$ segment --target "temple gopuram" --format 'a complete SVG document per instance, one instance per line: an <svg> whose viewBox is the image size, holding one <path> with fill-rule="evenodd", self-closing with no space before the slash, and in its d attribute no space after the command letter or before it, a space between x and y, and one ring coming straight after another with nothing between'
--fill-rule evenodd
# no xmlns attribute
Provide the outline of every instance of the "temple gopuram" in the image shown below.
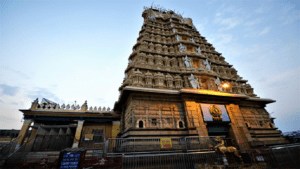
<svg viewBox="0 0 300 169"><path fill-rule="evenodd" d="M258 168L276 168L289 163L298 166L297 160L293 159L289 161L281 156L292 157L300 151L300 145L287 145L289 142L282 134L274 124L274 119L265 109L266 105L275 102L275 100L262 98L256 95L248 81L238 75L237 70L204 38L194 26L191 18L185 18L180 14L170 10L166 10L146 6L142 14L144 21L137 40L128 59L128 64L123 82L119 88L120 94L112 109L103 107L89 106L87 102L80 104L60 104L44 98L40 101L36 98L29 109L20 109L24 117L24 122L20 131L1 131L3 147L0 147L0 167L2 162L7 168L16 167L48 166L50 168L79 168L108 167L119 166L119 168L168 168L200 168L227 166L238 164L246 168L251 166ZM240 159L236 160L221 151L220 146ZM286 146L279 148L275 146Z"/></svg>
<svg viewBox="0 0 300 169"><path fill-rule="evenodd" d="M141 16L145 19L136 42L133 47L132 52L128 59L128 65L125 71L125 77L123 83L119 89L121 93L114 107L114 111L121 115L120 130L119 138L154 137L213 136L222 135L232 144L243 150L259 146L287 143L274 123L273 119L265 108L267 104L275 102L275 100L259 98L254 92L250 84L237 74L237 70L230 64L226 62L224 57L199 33L190 18L184 18L179 14L169 11L162 12L152 8L146 8Z"/></svg>

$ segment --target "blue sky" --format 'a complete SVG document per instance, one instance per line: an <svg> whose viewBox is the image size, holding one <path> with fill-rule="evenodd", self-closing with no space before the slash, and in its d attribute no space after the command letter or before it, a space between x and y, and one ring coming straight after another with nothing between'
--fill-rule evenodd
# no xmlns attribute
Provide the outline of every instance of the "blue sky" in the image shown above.
<svg viewBox="0 0 300 169"><path fill-rule="evenodd" d="M113 107L114 103L118 98L119 94L118 90L124 77L124 71L127 66L129 56L136 41L143 22L142 14L143 6L151 6L153 1L40 1L7 1L1 0L0 75L0 129L20 129L21 125L22 113L17 109L28 109L35 98L47 98L61 104L66 103L74 104L75 99L81 106L86 99L89 106ZM183 16L192 18L194 24L201 34L224 56L226 61L230 63L238 70L238 74L247 80L259 97L275 99L277 102L267 105L266 109L275 118L275 125L283 131L300 130L300 98L299 34L299 2L295 1L274 1L270 0L256 1L172 1L166 0L153 2L169 9L179 11Z"/></svg>

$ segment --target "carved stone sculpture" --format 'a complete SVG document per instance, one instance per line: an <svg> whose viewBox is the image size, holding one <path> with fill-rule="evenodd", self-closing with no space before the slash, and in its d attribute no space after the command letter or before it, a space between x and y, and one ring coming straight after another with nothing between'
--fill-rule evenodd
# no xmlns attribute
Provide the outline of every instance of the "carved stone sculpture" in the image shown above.
<svg viewBox="0 0 300 169"><path fill-rule="evenodd" d="M180 51L181 52L185 52L186 50L186 46L185 46L180 43L178 46L178 47Z"/></svg>
<svg viewBox="0 0 300 169"><path fill-rule="evenodd" d="M148 56L147 54L148 64L149 65L154 65L154 59L153 55L149 54Z"/></svg>
<svg viewBox="0 0 300 169"><path fill-rule="evenodd" d="M133 80L133 84L131 85L135 86L139 86L137 87L143 86L143 82L142 79L143 77L142 72L138 71L140 70L138 68L137 71L134 71L132 77L133 75L133 79L131 80Z"/></svg>
<svg viewBox="0 0 300 169"><path fill-rule="evenodd" d="M149 18L149 20L156 20L155 16L154 15L150 15Z"/></svg>
<svg viewBox="0 0 300 169"><path fill-rule="evenodd" d="M145 87L152 88L153 86L153 82L152 84L153 79L153 75L149 72L149 69L145 74Z"/></svg>
<svg viewBox="0 0 300 169"><path fill-rule="evenodd" d="M192 67L192 63L191 59L189 59L186 55L185 59L183 56L182 59L184 62L186 66L186 67L190 68L188 67Z"/></svg>
<svg viewBox="0 0 300 169"><path fill-rule="evenodd" d="M208 60L207 59L203 62L207 69L210 70L211 68L210 69L210 64Z"/></svg>
<svg viewBox="0 0 300 169"><path fill-rule="evenodd" d="M69 104L66 106L66 110L69 110L70 109L70 105Z"/></svg>
<svg viewBox="0 0 300 169"><path fill-rule="evenodd" d="M183 85L182 86L183 81L180 75L176 75L174 78L175 84L175 89L181 89Z"/></svg>
<svg viewBox="0 0 300 169"><path fill-rule="evenodd" d="M168 73L166 76L166 87L170 89L173 89L174 88L173 83L173 77Z"/></svg>
<svg viewBox="0 0 300 169"><path fill-rule="evenodd" d="M200 89L200 85L198 80L199 79L193 76L195 75L191 74L192 75L188 77L188 78L190 82L190 83L194 89Z"/></svg>
<svg viewBox="0 0 300 169"><path fill-rule="evenodd" d="M164 75L162 73L158 72L159 73L155 73L154 76L154 80L155 82L154 87L157 88L161 88L165 87L164 82Z"/></svg>
<svg viewBox="0 0 300 169"><path fill-rule="evenodd" d="M180 41L180 38L177 34L175 37L177 41Z"/></svg>
<svg viewBox="0 0 300 169"><path fill-rule="evenodd" d="M198 54L201 54L202 49L201 51L200 47L199 47L196 49Z"/></svg>
<svg viewBox="0 0 300 169"><path fill-rule="evenodd" d="M170 67L170 60L166 55L163 59L165 64L163 65L166 67Z"/></svg>
<svg viewBox="0 0 300 169"><path fill-rule="evenodd" d="M220 143L213 147L214 146L210 145L210 148L214 150L217 153L221 154L225 156L226 153L232 153L237 157L238 157L241 163L243 164L243 161L236 148L232 146L226 147L225 148L224 141L222 138L218 137L216 137L215 140L216 142L220 142Z"/></svg>
<svg viewBox="0 0 300 169"><path fill-rule="evenodd" d="M154 56L155 60L155 65L159 66L163 66L162 56L158 55L156 55Z"/></svg>

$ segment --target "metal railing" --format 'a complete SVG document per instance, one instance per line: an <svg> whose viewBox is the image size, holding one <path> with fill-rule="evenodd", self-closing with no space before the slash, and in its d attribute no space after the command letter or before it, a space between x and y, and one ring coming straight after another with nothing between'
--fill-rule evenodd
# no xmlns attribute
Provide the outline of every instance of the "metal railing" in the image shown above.
<svg viewBox="0 0 300 169"><path fill-rule="evenodd" d="M19 137L13 139L13 140L6 144L0 147L0 160L2 160L8 156L9 154L14 152L16 145L18 141L21 136L17 136Z"/></svg>
<svg viewBox="0 0 300 169"><path fill-rule="evenodd" d="M208 147L211 145L214 146L219 143L215 142L215 137L183 137L179 138L170 138L171 140L172 146L168 148L162 148L160 143L161 139L159 138L108 138L107 154L135 154L156 153L160 153L181 152L204 151L208 151L212 150Z"/></svg>
<svg viewBox="0 0 300 169"><path fill-rule="evenodd" d="M283 145L270 147L271 151L272 151L273 155L277 162L280 168L286 167L291 168L300 168L300 144L286 144L288 145Z"/></svg>
<svg viewBox="0 0 300 169"><path fill-rule="evenodd" d="M208 166L208 165L219 166L224 165L224 161L223 156L214 152L195 152L191 153L173 153L167 154L169 153L161 154L156 154L134 155L124 155L123 158L122 163L123 163L122 167L123 169L144 168L144 169L153 168L158 169L163 168L182 169L199 168L204 168Z"/></svg>

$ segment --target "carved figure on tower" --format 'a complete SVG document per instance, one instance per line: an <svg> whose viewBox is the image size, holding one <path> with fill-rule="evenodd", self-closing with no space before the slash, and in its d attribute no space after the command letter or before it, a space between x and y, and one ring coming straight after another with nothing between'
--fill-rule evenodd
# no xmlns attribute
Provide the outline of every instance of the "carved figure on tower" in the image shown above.
<svg viewBox="0 0 300 169"><path fill-rule="evenodd" d="M211 70L210 63L207 59L204 61L204 64L208 70Z"/></svg>
<svg viewBox="0 0 300 169"><path fill-rule="evenodd" d="M189 80L191 84L194 89L200 89L201 87L200 88L201 85L198 80L199 79L193 76L195 75L191 74L192 75L188 77Z"/></svg>
<svg viewBox="0 0 300 169"><path fill-rule="evenodd" d="M189 59L186 55L185 59L183 56L182 59L184 62L187 68L188 67L192 67L192 63L191 59Z"/></svg>

